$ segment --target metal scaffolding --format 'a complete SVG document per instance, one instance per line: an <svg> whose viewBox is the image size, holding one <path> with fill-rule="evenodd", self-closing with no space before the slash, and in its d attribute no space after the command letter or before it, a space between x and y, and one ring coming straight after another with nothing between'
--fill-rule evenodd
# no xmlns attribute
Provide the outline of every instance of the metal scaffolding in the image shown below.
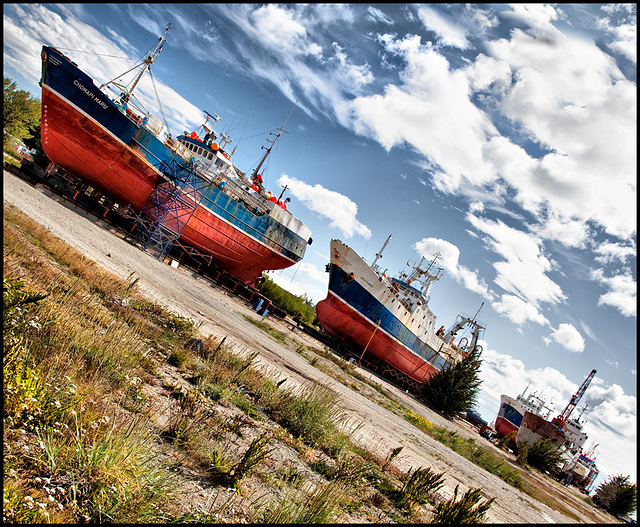
<svg viewBox="0 0 640 527"><path fill-rule="evenodd" d="M161 180L151 194L146 203L138 215L131 231L140 242L143 250L156 256L158 260L163 260L177 241L213 182L198 173L194 164L185 165L173 160L167 167Z"/></svg>

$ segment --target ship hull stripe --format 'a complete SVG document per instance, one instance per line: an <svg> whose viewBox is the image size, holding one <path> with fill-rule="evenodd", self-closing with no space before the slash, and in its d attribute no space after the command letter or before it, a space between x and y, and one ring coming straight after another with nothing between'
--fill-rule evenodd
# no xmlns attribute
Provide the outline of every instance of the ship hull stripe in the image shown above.
<svg viewBox="0 0 640 527"><path fill-rule="evenodd" d="M421 382L438 371L436 367L414 353L398 340L387 332L381 325L376 329L376 324L335 294L333 291L329 291L327 298L320 302L316 307L318 317L327 330L336 336L345 336L352 343L375 356L400 371L404 373L417 382Z"/></svg>

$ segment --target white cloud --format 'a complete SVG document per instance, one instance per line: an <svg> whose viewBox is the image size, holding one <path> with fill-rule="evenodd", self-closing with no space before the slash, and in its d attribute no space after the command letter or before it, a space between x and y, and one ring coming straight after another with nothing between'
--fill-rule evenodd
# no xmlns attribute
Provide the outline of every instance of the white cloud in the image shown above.
<svg viewBox="0 0 640 527"><path fill-rule="evenodd" d="M277 182L282 186L287 185L294 197L302 201L307 208L330 220L329 228L338 229L348 238L359 235L366 239L371 238L371 231L356 219L358 206L347 197L318 185L311 186L287 175L282 175Z"/></svg>
<svg viewBox="0 0 640 527"><path fill-rule="evenodd" d="M373 137L388 150L406 143L423 155L431 169L436 187L445 192L457 191L463 184L481 186L495 179L494 171L482 160L482 149L486 140L497 133L494 127L486 117L469 99L470 91L469 82L464 72L450 70L447 59L428 46L421 45L419 36L410 36L399 41L389 37L381 39L387 52L402 56L408 63L402 75L402 85L387 84L383 94L355 98L351 104L356 132Z"/></svg>
<svg viewBox="0 0 640 527"><path fill-rule="evenodd" d="M603 264L611 263L617 260L624 265L628 259L636 258L637 254L635 247L614 243L609 242L598 245L593 251L599 256L596 256L595 260Z"/></svg>
<svg viewBox="0 0 640 527"><path fill-rule="evenodd" d="M531 212L538 214L547 207L553 210L549 217L595 223L612 235L623 238L630 238L636 230L636 184L635 179L636 125L635 121L636 91L635 83L625 80L613 61L594 42L569 33L560 33L552 25L544 26L546 20L552 20L551 6L533 8L519 7L513 9L535 20L534 36L516 28L508 38L487 43L487 52L496 59L509 64L514 74L514 83L501 99L501 109L505 116L522 126L522 132L549 151L524 174L519 169L506 178L517 192L517 200Z"/></svg>
<svg viewBox="0 0 640 527"><path fill-rule="evenodd" d="M422 5L417 8L417 13L420 19L427 29L431 30L437 34L441 43L446 46L450 46L465 50L471 46L465 35L465 30L436 9L426 5Z"/></svg>
<svg viewBox="0 0 640 527"><path fill-rule="evenodd" d="M625 18L629 19L624 21L617 26L612 25L610 17L599 20L599 28L609 32L613 38L613 42L609 43L610 48L620 53L633 62L637 63L637 19L634 5L630 4L608 4L602 7L603 11L616 15L621 15Z"/></svg>
<svg viewBox="0 0 640 527"><path fill-rule="evenodd" d="M526 302L518 296L504 294L500 296L500 300L492 303L492 307L496 312L505 316L515 324L519 326L524 324L529 321L542 325L546 325L550 322L542 315L538 309L531 304Z"/></svg>
<svg viewBox="0 0 640 527"><path fill-rule="evenodd" d="M573 325L565 323L561 323L557 329L552 331L550 337L543 339L547 345L553 341L554 341L561 345L566 349L573 352L583 352L585 343L584 339Z"/></svg>
<svg viewBox="0 0 640 527"><path fill-rule="evenodd" d="M272 4L266 4L251 12L249 17L253 23L253 29L261 38L262 45L271 50L286 55L308 55L318 57L322 55L322 47L308 40L306 29L302 23L294 18L294 11Z"/></svg>
<svg viewBox="0 0 640 527"><path fill-rule="evenodd" d="M608 287L609 291L599 297L598 305L608 305L616 308L625 316L634 318L637 314L637 283L630 274L620 274L610 277L606 277L602 269L593 270L590 278Z"/></svg>
<svg viewBox="0 0 640 527"><path fill-rule="evenodd" d="M592 233L588 226L584 221L565 217L558 217L554 210L547 210L542 223L535 224L531 226L531 232L543 239L557 241L566 247L575 248L584 248Z"/></svg>
<svg viewBox="0 0 640 527"><path fill-rule="evenodd" d="M381 10L371 6L367 7L367 17L371 20L375 22L381 22L388 25L393 25L393 20L386 15Z"/></svg>
<svg viewBox="0 0 640 527"><path fill-rule="evenodd" d="M536 314L542 303L556 304L564 300L565 296L560 287L545 274L553 269L552 262L543 254L540 241L537 237L510 227L501 221L484 220L467 213L467 220L479 231L485 234L485 246L504 258L504 260L493 264L497 274L494 282L511 295L518 297L523 302L519 303L509 296L502 296L502 302L495 305L500 312L506 313L509 306L515 304L519 306L517 318L521 320L533 320L539 323L545 323L546 319L541 314Z"/></svg>

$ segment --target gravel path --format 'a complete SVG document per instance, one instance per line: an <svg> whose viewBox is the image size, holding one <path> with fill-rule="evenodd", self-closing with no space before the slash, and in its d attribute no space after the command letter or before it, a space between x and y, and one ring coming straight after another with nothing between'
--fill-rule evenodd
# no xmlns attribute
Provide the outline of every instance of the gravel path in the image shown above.
<svg viewBox="0 0 640 527"><path fill-rule="evenodd" d="M69 208L5 170L3 179L4 203L13 205L110 272L122 278L138 278L138 289L148 297L173 311L202 324L201 331L204 335L226 336L240 352L258 352L259 364L276 378L287 378L287 383L301 383L311 380L318 380L329 385L340 394L351 420L355 440L370 449L376 449L384 455L400 445L404 447L396 461L399 468L405 471L411 467L428 466L437 472L445 472L445 486L439 493L446 499L452 496L454 488L459 484L461 491L481 487L486 498L496 497L486 517L487 523L571 523L575 521L522 493L452 451L420 431L386 408L371 400L378 392L364 384L339 383L308 362L301 354L287 348L245 320L245 316L261 319L244 300L229 296L219 287L181 267L175 268L161 262L126 242L103 222ZM360 372L379 383L404 407L430 420L436 425L455 429L460 435L481 439L471 428L456 422L452 423L431 412L406 393L368 373ZM577 492L566 491L566 500L573 505L581 523L610 523L612 518L585 504ZM295 339L322 349L314 340L296 332ZM282 326L278 331L289 331Z"/></svg>

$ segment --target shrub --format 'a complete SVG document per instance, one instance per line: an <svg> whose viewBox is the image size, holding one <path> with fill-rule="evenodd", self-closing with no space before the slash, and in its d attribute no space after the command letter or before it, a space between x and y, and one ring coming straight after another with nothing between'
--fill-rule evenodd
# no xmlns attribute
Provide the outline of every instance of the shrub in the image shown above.
<svg viewBox="0 0 640 527"><path fill-rule="evenodd" d="M522 458L526 463L542 472L551 473L557 472L564 462L563 454L560 450L560 445L550 440L545 440L541 439L536 441L530 446L526 443L519 445L518 448L522 453Z"/></svg>
<svg viewBox="0 0 640 527"><path fill-rule="evenodd" d="M229 473L235 485L241 480L249 475L257 465L267 458L274 449L269 447L269 443L272 437L265 431L262 435L253 440L244 454L241 460L231 469Z"/></svg>
<svg viewBox="0 0 640 527"><path fill-rule="evenodd" d="M606 510L611 514L617 517L627 517L637 508L637 485L629 483L629 476L614 475L597 488L593 497L593 502L598 506Z"/></svg>
<svg viewBox="0 0 640 527"><path fill-rule="evenodd" d="M473 524L482 523L485 515L495 498L492 498L481 503L481 489L470 489L458 500L458 493L459 485L457 485L452 499L438 503L435 507L435 514L431 523L452 524Z"/></svg>
<svg viewBox="0 0 640 527"><path fill-rule="evenodd" d="M410 470L403 479L403 486L400 492L397 504L401 507L410 508L417 504L426 502L432 493L434 492L444 484L442 480L444 473L435 474L429 467L423 468L421 467L414 470Z"/></svg>
<svg viewBox="0 0 640 527"><path fill-rule="evenodd" d="M482 362L479 357L481 352L475 350L460 361L444 368L423 382L421 386L421 395L431 407L440 412L446 417L451 418L465 414L474 408L479 390L482 382L479 377L479 370Z"/></svg>
<svg viewBox="0 0 640 527"><path fill-rule="evenodd" d="M284 390L270 401L267 409L275 420L292 434L314 445L326 440L337 431L337 427L345 421L346 417L338 396L333 390L320 383L314 383L305 387L297 393L290 389Z"/></svg>

